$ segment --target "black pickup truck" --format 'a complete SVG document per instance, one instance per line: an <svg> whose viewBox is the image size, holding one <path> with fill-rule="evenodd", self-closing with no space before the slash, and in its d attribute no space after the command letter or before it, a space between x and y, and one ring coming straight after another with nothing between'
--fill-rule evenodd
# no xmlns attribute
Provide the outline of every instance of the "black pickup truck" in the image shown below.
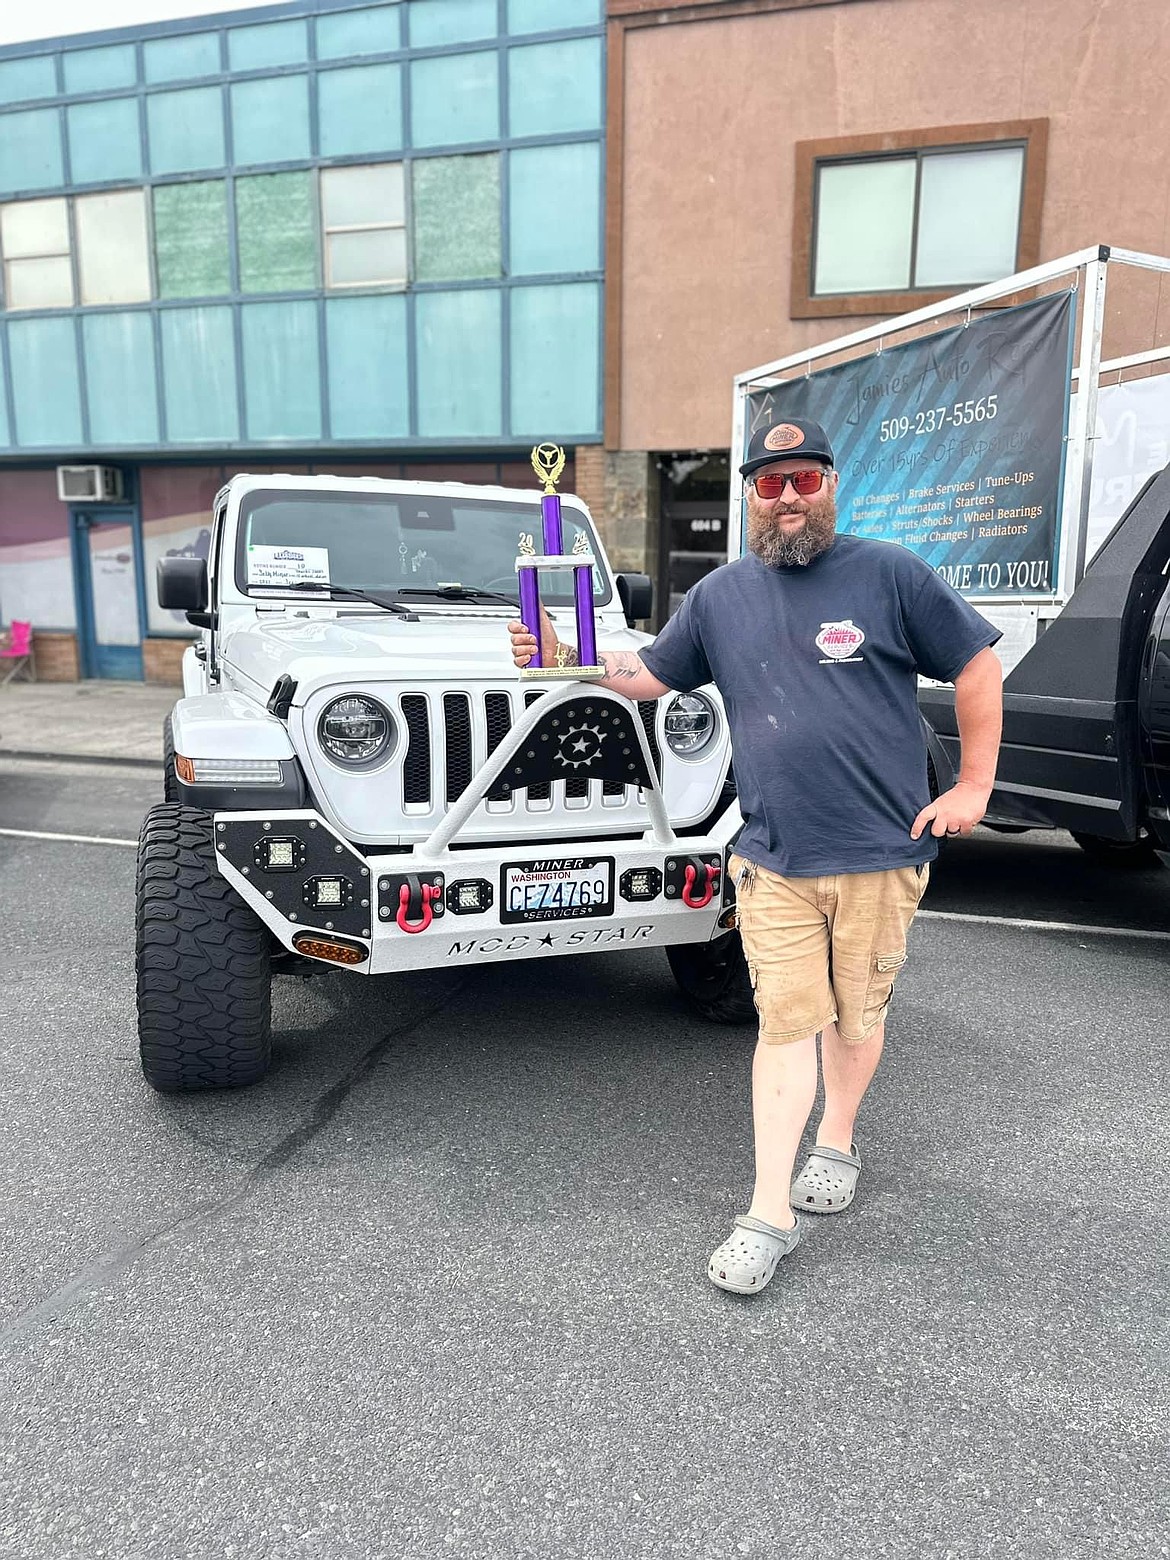
<svg viewBox="0 0 1170 1560"><path fill-rule="evenodd" d="M1093 859L1123 865L1170 864L1170 469L1153 475L1107 538L1064 608L1004 681L1004 735L995 785L985 823L1005 831L1066 828ZM952 766L959 756L953 689L923 687L919 696L920 708Z"/></svg>

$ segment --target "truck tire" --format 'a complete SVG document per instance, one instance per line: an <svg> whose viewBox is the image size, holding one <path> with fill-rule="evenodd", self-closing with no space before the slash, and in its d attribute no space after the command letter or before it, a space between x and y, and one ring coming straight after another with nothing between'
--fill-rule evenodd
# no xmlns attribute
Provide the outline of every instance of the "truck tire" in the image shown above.
<svg viewBox="0 0 1170 1560"><path fill-rule="evenodd" d="M739 933L732 930L704 944L668 946L666 950L668 961L677 985L693 1008L708 1021L729 1025L742 1025L756 1022L757 1016L751 983Z"/></svg>
<svg viewBox="0 0 1170 1560"><path fill-rule="evenodd" d="M271 1045L271 971L268 932L217 871L210 814L166 802L148 811L139 838L136 895L136 963L138 1020L141 1064L146 1081L159 1093L242 1087L260 1080L269 1069Z"/></svg>
<svg viewBox="0 0 1170 1560"><path fill-rule="evenodd" d="M178 783L175 768L175 756L172 721L169 715L164 719L163 732L163 765L164 769L163 784L164 801L174 803L179 801Z"/></svg>
<svg viewBox="0 0 1170 1560"><path fill-rule="evenodd" d="M1094 864L1121 869L1137 870L1158 867L1161 863L1152 841L1148 838L1140 838L1134 841L1120 841L1087 833L1073 832L1072 837Z"/></svg>

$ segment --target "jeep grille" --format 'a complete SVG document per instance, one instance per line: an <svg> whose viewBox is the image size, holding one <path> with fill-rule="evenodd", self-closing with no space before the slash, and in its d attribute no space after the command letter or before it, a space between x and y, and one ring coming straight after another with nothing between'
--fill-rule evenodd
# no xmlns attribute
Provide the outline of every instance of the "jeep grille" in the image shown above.
<svg viewBox="0 0 1170 1560"><path fill-rule="evenodd" d="M486 733L486 751L478 752L474 743L471 694L448 692L441 697L444 789L446 803L451 804L462 794L479 765L505 738L512 726L512 700L508 693L495 691L476 696L482 698L483 728ZM402 695L401 706L408 739L403 768L403 800L408 804L430 806L433 797L431 706L425 695L412 693ZM647 737L656 773L661 779L661 755L654 733L656 700L639 702L638 709ZM590 781L571 777L564 782L566 798L587 798ZM531 801L548 801L553 787L545 783L528 789ZM621 783L605 782L602 788L604 796L621 797L626 789ZM490 801L507 801L511 793L497 783L487 795ZM526 709L545 694L545 690L528 690L523 697Z"/></svg>

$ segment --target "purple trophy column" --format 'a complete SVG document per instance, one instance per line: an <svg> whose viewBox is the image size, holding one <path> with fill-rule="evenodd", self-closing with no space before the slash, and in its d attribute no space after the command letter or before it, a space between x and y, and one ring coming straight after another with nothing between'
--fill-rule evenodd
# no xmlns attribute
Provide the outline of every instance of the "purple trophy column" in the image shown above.
<svg viewBox="0 0 1170 1560"><path fill-rule="evenodd" d="M560 496L555 493L546 493L541 495L541 504L543 528L543 548L545 555L551 556L563 554L563 541Z"/></svg>
<svg viewBox="0 0 1170 1560"><path fill-rule="evenodd" d="M538 668L542 667L540 605L538 590L537 570L533 568L523 567L518 570L518 577L521 617L526 629L535 636L537 647L528 665Z"/></svg>
<svg viewBox="0 0 1170 1560"><path fill-rule="evenodd" d="M574 569L576 622L579 662L582 667L596 666L597 660L593 604L592 567L588 565Z"/></svg>

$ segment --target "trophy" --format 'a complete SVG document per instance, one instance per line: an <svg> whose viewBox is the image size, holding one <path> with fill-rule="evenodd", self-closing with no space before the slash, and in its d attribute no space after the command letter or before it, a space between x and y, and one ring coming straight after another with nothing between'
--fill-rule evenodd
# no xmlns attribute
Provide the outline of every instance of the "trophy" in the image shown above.
<svg viewBox="0 0 1170 1560"><path fill-rule="evenodd" d="M528 666L519 671L523 679L567 680L605 677L605 668L597 663L593 592L593 569L595 561L584 532L579 535L571 553L564 554L560 497L555 488L565 464L565 452L554 444L541 444L532 449L531 462L538 478L543 484L541 504L543 552L537 554L533 537L525 535L520 538L520 554L516 560L522 621L536 640L536 650ZM556 664L544 667L541 649L541 611L538 574L540 570L573 572L577 639L577 664L570 663L565 645L559 645Z"/></svg>

